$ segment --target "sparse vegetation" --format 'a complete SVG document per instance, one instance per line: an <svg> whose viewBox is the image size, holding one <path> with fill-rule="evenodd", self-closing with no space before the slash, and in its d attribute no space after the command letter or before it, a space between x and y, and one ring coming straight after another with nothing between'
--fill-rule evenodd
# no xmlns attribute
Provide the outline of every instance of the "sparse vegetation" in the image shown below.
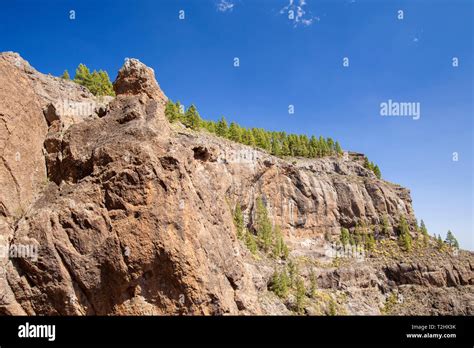
<svg viewBox="0 0 474 348"><path fill-rule="evenodd" d="M333 316L342 314L346 313L344 308L338 304L337 300L345 301L345 295L336 293L331 294L326 292L322 290L316 290L312 297L313 297L313 308L321 315Z"/></svg>
<svg viewBox="0 0 474 348"><path fill-rule="evenodd" d="M376 243L374 235L371 233L369 233L366 238L365 243L366 249L371 252L374 250Z"/></svg>
<svg viewBox="0 0 474 348"><path fill-rule="evenodd" d="M276 259L287 259L289 255L289 249L285 242L279 226L272 227L272 224L268 216L268 212L262 199L258 197L256 204L256 221L254 227L256 234L252 233L245 228L243 213L240 204L237 203L233 211L233 221L237 231L237 237L244 242L248 249L255 255L258 249L260 249L265 253Z"/></svg>
<svg viewBox="0 0 474 348"><path fill-rule="evenodd" d="M387 315L391 313L396 306L397 304L397 296L395 293L391 293L387 298L385 302L383 307L380 310L382 314L386 314Z"/></svg>
<svg viewBox="0 0 474 348"><path fill-rule="evenodd" d="M334 300L331 298L329 302L328 309L328 315L331 316L336 316L337 314L336 304Z"/></svg>
<svg viewBox="0 0 474 348"><path fill-rule="evenodd" d="M387 236L391 236L390 235L392 231L392 227L389 222L387 215L385 215L383 216L382 227L382 231L383 235Z"/></svg>

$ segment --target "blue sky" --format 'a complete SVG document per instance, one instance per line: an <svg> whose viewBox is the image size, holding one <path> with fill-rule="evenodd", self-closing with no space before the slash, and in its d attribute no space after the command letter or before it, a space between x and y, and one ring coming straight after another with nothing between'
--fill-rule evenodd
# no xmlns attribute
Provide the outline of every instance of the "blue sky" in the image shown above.
<svg viewBox="0 0 474 348"><path fill-rule="evenodd" d="M125 57L134 57L153 67L160 85L168 96L185 104L195 103L204 119L216 119L222 115L247 127L262 127L273 130L330 136L340 141L345 149L362 152L379 165L385 179L410 188L417 217L425 220L430 233L445 235L450 228L464 247L474 251L473 198L473 2L468 0L425 1L299 0L243 0L96 1L89 0L18 0L2 2L0 17L0 51L17 51L41 72L60 75L65 68L72 72L81 61L92 69L106 69L114 79ZM421 119L380 116L380 103L390 100L404 102L420 102ZM287 114L290 103L295 106L295 115ZM452 57L459 58L459 67L452 67ZM233 67L234 57L240 58L240 68ZM459 152L459 161L452 161L452 152ZM349 67L343 67L343 57L349 57ZM178 19L180 9L185 11L185 20ZM288 10L294 10L295 19L288 19ZM398 19L398 10L404 10L404 19ZM69 19L70 10L74 10L76 19Z"/></svg>

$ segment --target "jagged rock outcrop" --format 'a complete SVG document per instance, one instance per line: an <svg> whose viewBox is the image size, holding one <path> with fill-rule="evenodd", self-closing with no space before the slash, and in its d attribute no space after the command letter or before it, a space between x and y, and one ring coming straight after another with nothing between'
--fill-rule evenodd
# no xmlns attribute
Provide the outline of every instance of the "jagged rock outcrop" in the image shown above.
<svg viewBox="0 0 474 348"><path fill-rule="evenodd" d="M243 145L169 124L164 114L165 96L155 80L154 71L135 59L127 60L114 82L115 98L100 101L75 83L40 74L16 54L0 54L0 139L3 151L0 167L0 240L5 246L36 245L39 258L24 257L2 258L0 280L0 314L78 315L87 314L289 314L291 305L268 291L268 282L279 263L264 256L255 259L237 237L231 210L236 202L242 205L246 226L253 229L256 197L263 197L272 221L281 226L293 258L300 266L301 275L309 287L310 270L317 272L318 294L304 311L309 314L325 314L327 303L347 314L379 314L387 296L394 292L413 302L428 292L431 297L421 305L398 308L398 315L416 310L416 314L472 313L473 262L471 253L462 252L458 259L438 254L445 262L437 268L422 259L409 261L393 256L387 258L375 255L360 262L334 266L329 241L337 239L342 226L352 229L360 222L373 226L376 233L385 215L394 227L402 216L406 217L415 238L414 217L409 190L377 178L363 167L358 154L337 158L283 160ZM91 106L79 112L58 107L65 98L69 104L84 103Z"/></svg>

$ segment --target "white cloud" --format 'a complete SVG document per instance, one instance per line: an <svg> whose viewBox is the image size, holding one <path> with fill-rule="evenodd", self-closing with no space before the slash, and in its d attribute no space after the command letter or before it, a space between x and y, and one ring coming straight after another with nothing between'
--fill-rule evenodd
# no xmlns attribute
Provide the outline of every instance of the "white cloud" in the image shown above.
<svg viewBox="0 0 474 348"><path fill-rule="evenodd" d="M289 4L280 10L280 14L286 14L289 20L293 22L295 27L299 25L307 26L311 25L315 21L319 21L319 17L312 16L309 12L307 13L304 8L307 5L306 0L289 0Z"/></svg>
<svg viewBox="0 0 474 348"><path fill-rule="evenodd" d="M222 12L232 11L235 5L232 0L220 0L218 4L217 2L217 10L221 12Z"/></svg>

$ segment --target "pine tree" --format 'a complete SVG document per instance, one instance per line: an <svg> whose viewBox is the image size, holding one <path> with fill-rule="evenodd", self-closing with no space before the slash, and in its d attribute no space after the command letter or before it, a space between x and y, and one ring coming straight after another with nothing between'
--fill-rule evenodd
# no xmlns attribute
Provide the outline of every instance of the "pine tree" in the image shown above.
<svg viewBox="0 0 474 348"><path fill-rule="evenodd" d="M442 241L441 235L438 234L437 241L437 248L441 250L443 248L444 244L443 239Z"/></svg>
<svg viewBox="0 0 474 348"><path fill-rule="evenodd" d="M228 134L229 139L236 142L242 142L242 137L241 133L240 128L235 122L232 122L230 125L229 129Z"/></svg>
<svg viewBox="0 0 474 348"><path fill-rule="evenodd" d="M335 152L334 149L335 144L332 138L328 137L327 139L327 143L329 151L329 155L330 153L331 155Z"/></svg>
<svg viewBox="0 0 474 348"><path fill-rule="evenodd" d="M251 130L247 129L246 129L244 133L244 144L254 147L256 146L256 141L253 134Z"/></svg>
<svg viewBox="0 0 474 348"><path fill-rule="evenodd" d="M243 216L240 204L238 203L237 202L234 212L234 223L237 230L237 237L240 239L242 239L244 235L243 236L244 230L244 223Z"/></svg>
<svg viewBox="0 0 474 348"><path fill-rule="evenodd" d="M273 275L272 276L270 284L270 290L271 290L278 296L285 299L288 294L289 288L289 279L285 269L280 272L279 272L275 270Z"/></svg>
<svg viewBox="0 0 474 348"><path fill-rule="evenodd" d="M228 135L228 126L227 122L223 116L222 116L220 120L218 122L216 128L216 134L219 136L226 138Z"/></svg>
<svg viewBox="0 0 474 348"><path fill-rule="evenodd" d="M421 220L420 225L420 231L423 237L423 241L425 248L428 244L429 240L429 235L425 224L423 220Z"/></svg>
<svg viewBox="0 0 474 348"><path fill-rule="evenodd" d="M335 146L335 150L338 155L342 155L343 153L343 151L338 141L336 141Z"/></svg>
<svg viewBox="0 0 474 348"><path fill-rule="evenodd" d="M372 170L371 163L367 157L365 155L364 160L364 167L367 169Z"/></svg>
<svg viewBox="0 0 474 348"><path fill-rule="evenodd" d="M455 248L459 248L459 246L458 242L453 233L449 230L448 229L446 240L446 244L450 246Z"/></svg>
<svg viewBox="0 0 474 348"><path fill-rule="evenodd" d="M212 121L203 121L203 125L205 129L211 133L216 133L216 123Z"/></svg>
<svg viewBox="0 0 474 348"><path fill-rule="evenodd" d="M95 70L91 74L89 69L83 64L79 64L75 74L74 80L75 82L88 88L91 93L97 96L104 96L108 95L113 96L115 95L112 84L107 73L101 70L97 72Z"/></svg>
<svg viewBox="0 0 474 348"><path fill-rule="evenodd" d="M182 123L184 123L184 113L185 115L184 109L184 105L183 105L178 101L174 104L176 105L176 109L178 113L178 118L176 119ZM212 122L211 120L210 122Z"/></svg>
<svg viewBox="0 0 474 348"><path fill-rule="evenodd" d="M185 126L194 130L198 130L200 128L201 122L201 118L194 104L192 104L187 110L184 116L184 124Z"/></svg>
<svg viewBox="0 0 474 348"><path fill-rule="evenodd" d="M298 144L299 152L299 156L305 157L309 157L309 140L307 136L305 135L300 135L298 138Z"/></svg>
<svg viewBox="0 0 474 348"><path fill-rule="evenodd" d="M62 74L61 78L66 80L70 80L70 76L68 72L68 70L64 70L63 74Z"/></svg>
<svg viewBox="0 0 474 348"><path fill-rule="evenodd" d="M295 282L295 277L297 276L298 272L298 268L296 264L291 260L290 260L288 264L288 270L289 282L290 286L293 286Z"/></svg>
<svg viewBox="0 0 474 348"><path fill-rule="evenodd" d="M272 225L268 216L267 210L261 198L258 198L256 205L256 226L257 234L260 243L263 249L267 252L272 244Z"/></svg>
<svg viewBox="0 0 474 348"><path fill-rule="evenodd" d="M375 165L373 168L373 171L377 178L380 179L381 179L381 172L378 166L379 165Z"/></svg>
<svg viewBox="0 0 474 348"><path fill-rule="evenodd" d="M420 232L424 235L428 235L428 232L425 224L423 220L421 220L420 223Z"/></svg>
<svg viewBox="0 0 474 348"><path fill-rule="evenodd" d="M252 132L256 142L256 146L267 151L271 151L271 142L269 137L266 131L260 128L252 128Z"/></svg>
<svg viewBox="0 0 474 348"><path fill-rule="evenodd" d="M178 120L179 118L179 111L176 104L174 103L170 100L168 100L165 107L165 114L167 118L170 122L174 122Z"/></svg>
<svg viewBox="0 0 474 348"><path fill-rule="evenodd" d="M245 238L245 242L246 246L253 255L255 255L257 251L258 248L255 236L247 230L245 228L244 232Z"/></svg>
<svg viewBox="0 0 474 348"><path fill-rule="evenodd" d="M308 156L311 158L317 157L318 147L317 149L318 142L315 136L314 135L310 137L309 144L309 152Z"/></svg>
<svg viewBox="0 0 474 348"><path fill-rule="evenodd" d="M282 155L285 156L289 156L291 155L290 146L289 140L287 136L285 135L282 142Z"/></svg>
<svg viewBox="0 0 474 348"><path fill-rule="evenodd" d="M96 76L96 77L98 81L98 87L96 95L99 96L115 96L115 92L114 92L112 83L111 82L107 72L102 70L99 70L99 71Z"/></svg>
<svg viewBox="0 0 474 348"><path fill-rule="evenodd" d="M274 229L274 240L273 253L273 257L278 258L276 259L280 258L287 259L289 254L289 250L284 240L279 226L277 224Z"/></svg>
<svg viewBox="0 0 474 348"><path fill-rule="evenodd" d="M399 226L399 240L400 244L404 247L406 251L411 251L412 247L412 240L409 229L408 224L404 216L403 215L400 219Z"/></svg>
<svg viewBox="0 0 474 348"><path fill-rule="evenodd" d="M341 230L341 234L340 239L343 246L346 246L349 242L350 237L349 234L349 230L346 228L342 228Z"/></svg>
<svg viewBox="0 0 474 348"><path fill-rule="evenodd" d="M86 86L86 87L90 85L92 76L89 70L85 65L81 63L77 68L75 74L74 81L81 85Z"/></svg>
<svg viewBox="0 0 474 348"><path fill-rule="evenodd" d="M273 133L275 134L272 134L272 139L271 144L272 142L272 147L271 154L275 156L281 156L282 152L282 149L277 134Z"/></svg>
<svg viewBox="0 0 474 348"><path fill-rule="evenodd" d="M327 144L325 140L321 135L319 138L319 148L320 150L319 157L323 157L328 155L329 154L329 150Z"/></svg>
<svg viewBox="0 0 474 348"><path fill-rule="evenodd" d="M302 314L304 310L305 301L306 297L306 291L303 279L299 276L296 282L296 309L297 313Z"/></svg>

